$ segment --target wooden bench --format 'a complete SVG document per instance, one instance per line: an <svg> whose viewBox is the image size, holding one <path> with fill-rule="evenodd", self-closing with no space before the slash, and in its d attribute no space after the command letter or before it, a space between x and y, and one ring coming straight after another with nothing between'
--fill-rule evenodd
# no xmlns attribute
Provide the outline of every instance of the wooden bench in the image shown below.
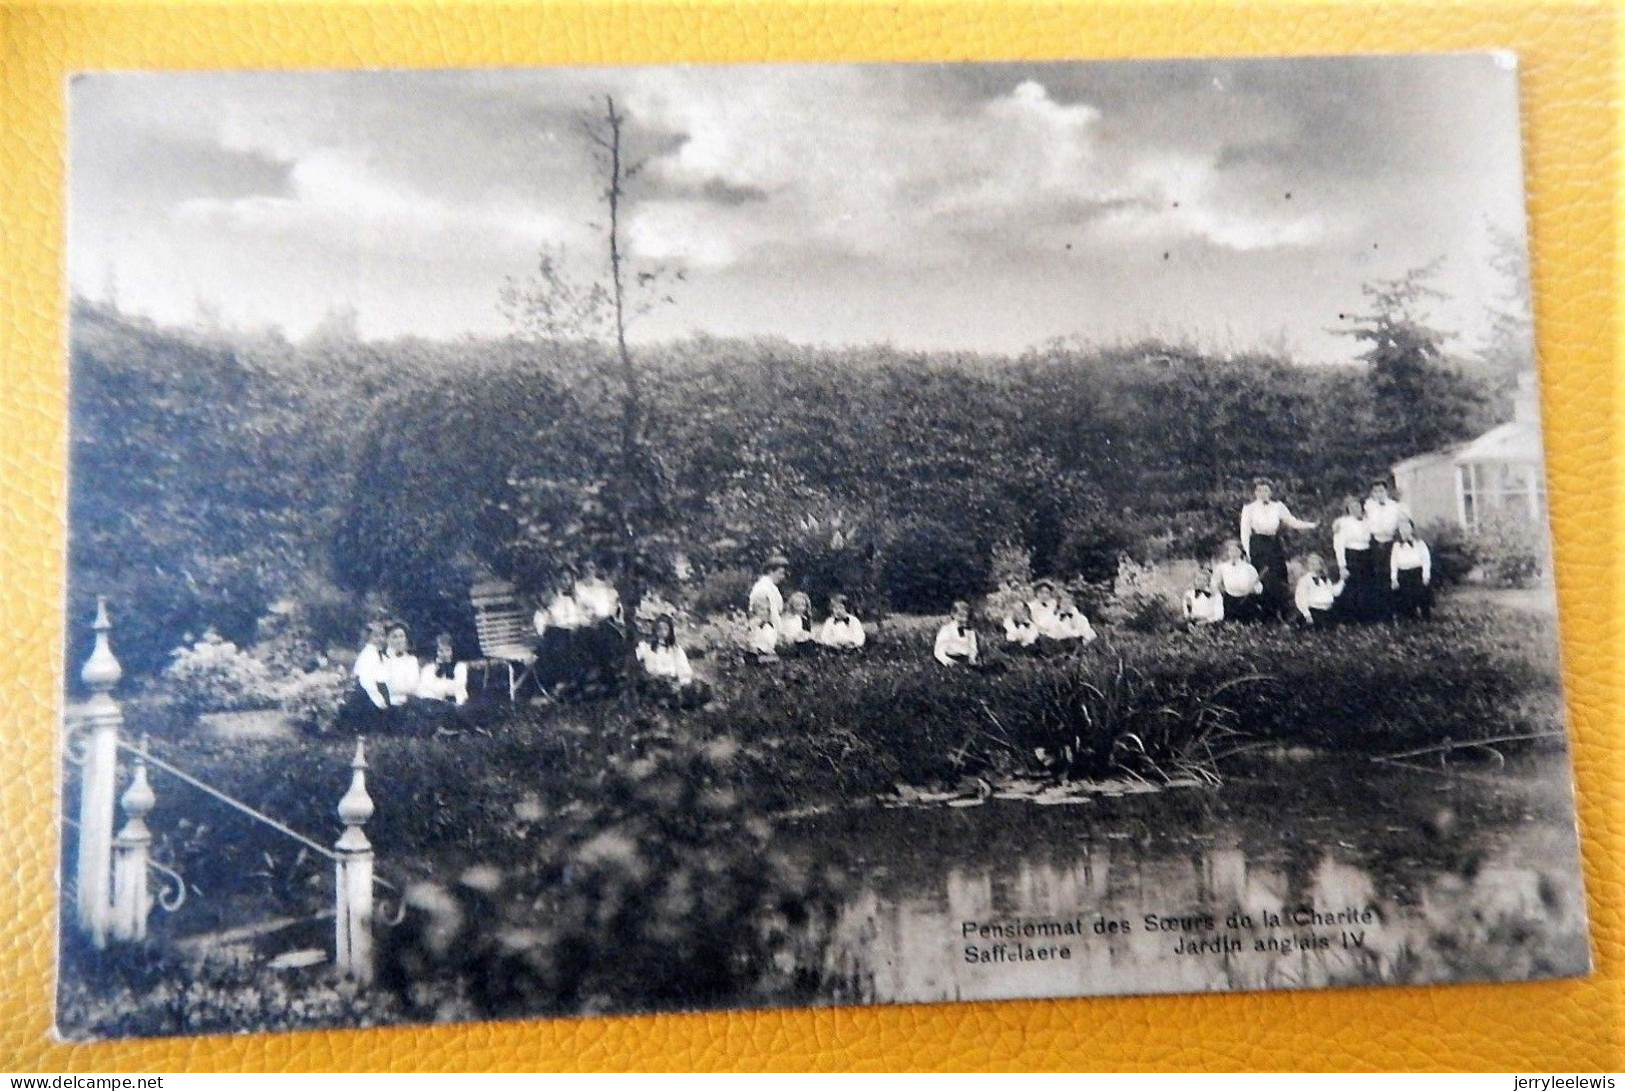
<svg viewBox="0 0 1625 1091"><path fill-rule="evenodd" d="M482 669L487 684L491 669L506 668L510 703L516 702L518 693L534 676L536 653L533 645L535 637L532 620L520 606L513 585L504 581L492 580L474 584L469 591L482 658L470 663L471 668Z"/></svg>

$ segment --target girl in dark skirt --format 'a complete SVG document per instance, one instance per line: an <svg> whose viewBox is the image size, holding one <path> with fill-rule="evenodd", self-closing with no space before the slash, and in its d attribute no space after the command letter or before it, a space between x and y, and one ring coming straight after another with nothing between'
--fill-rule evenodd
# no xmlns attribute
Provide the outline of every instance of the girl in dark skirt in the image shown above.
<svg viewBox="0 0 1625 1091"><path fill-rule="evenodd" d="M1390 555L1390 585L1394 617L1430 619L1432 606L1431 558L1428 546L1414 536L1414 530L1408 520L1401 522Z"/></svg>
<svg viewBox="0 0 1625 1091"><path fill-rule="evenodd" d="M1259 573L1263 586L1260 605L1262 614L1282 619L1289 617L1293 609L1293 594L1289 585L1285 550L1281 532L1283 527L1300 530L1314 529L1318 524L1296 518L1284 503L1273 499L1271 483L1265 479L1255 479L1254 500L1243 507L1240 522L1240 541L1243 552Z"/></svg>
<svg viewBox="0 0 1625 1091"><path fill-rule="evenodd" d="M1344 589L1338 599L1339 621L1361 623L1376 620L1375 600L1384 595L1374 568L1374 556L1371 533L1365 521L1363 505L1357 497L1350 495L1343 499L1344 513L1333 522L1333 548Z"/></svg>

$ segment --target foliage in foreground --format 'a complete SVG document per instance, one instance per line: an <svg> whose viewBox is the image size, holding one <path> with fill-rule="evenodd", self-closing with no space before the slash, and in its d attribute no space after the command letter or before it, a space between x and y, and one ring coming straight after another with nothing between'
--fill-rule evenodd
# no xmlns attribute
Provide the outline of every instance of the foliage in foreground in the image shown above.
<svg viewBox="0 0 1625 1091"><path fill-rule="evenodd" d="M63 961L57 1010L57 1029L70 1040L286 1031L335 1026L361 1028L402 1022L401 1008L390 995L332 980L326 966L284 973L220 960L200 962L161 950L157 944L125 946L98 953L88 949L71 926L64 929Z"/></svg>
<svg viewBox="0 0 1625 1091"><path fill-rule="evenodd" d="M728 740L696 743L665 736L649 740L651 754L610 761L593 795L554 811L538 806L520 809L519 819L531 836L526 860L504 870L482 865L468 871L456 889L423 883L408 893L408 916L382 939L383 981L418 1014L440 1013L447 996L465 997L473 1013L487 1017L530 1013L683 1009L749 1002L781 1003L817 995L818 973L838 902L836 881L795 864L774 848L771 824L733 783L737 748Z"/></svg>

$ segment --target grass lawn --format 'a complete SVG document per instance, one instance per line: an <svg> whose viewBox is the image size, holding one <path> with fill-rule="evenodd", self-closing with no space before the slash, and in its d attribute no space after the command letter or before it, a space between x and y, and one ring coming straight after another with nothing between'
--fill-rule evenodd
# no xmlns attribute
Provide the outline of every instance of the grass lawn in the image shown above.
<svg viewBox="0 0 1625 1091"><path fill-rule="evenodd" d="M1553 616L1528 609L1523 597L1474 593L1445 598L1431 623L1314 632L1282 626L1162 633L1109 630L1074 658L1011 662L1001 672L951 672L929 659L936 618L888 621L862 657L751 665L718 638L694 663L716 686L718 699L705 710L676 714L621 701L542 707L488 699L470 717L477 727L454 737L368 739L369 781L378 809L367 830L386 862L412 857L497 862L523 854L549 817L598 794L607 770L693 740L726 740L736 748L727 776L762 815L888 793L897 785L946 786L970 777L1140 775L1154 782L1194 763L1223 772L1222 753L1256 741L1377 754L1440 742L1541 732L1562 724ZM291 737L271 731L232 737L201 731L153 737L154 752L324 843L337 836L334 806L348 785L353 739ZM266 845L247 821L182 784L155 773L161 846L184 867L195 844L242 834L243 870L279 890L280 844ZM145 729L138 704L128 714L132 735Z"/></svg>

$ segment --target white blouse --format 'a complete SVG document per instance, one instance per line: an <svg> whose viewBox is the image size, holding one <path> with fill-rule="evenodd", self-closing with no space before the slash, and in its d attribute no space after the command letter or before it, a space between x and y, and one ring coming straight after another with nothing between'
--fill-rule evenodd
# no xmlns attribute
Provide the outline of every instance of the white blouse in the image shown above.
<svg viewBox="0 0 1625 1091"><path fill-rule="evenodd" d="M1252 564L1244 560L1222 562L1214 568L1214 583L1219 589L1233 597L1241 597L1261 592L1262 584L1258 571Z"/></svg>
<svg viewBox="0 0 1625 1091"><path fill-rule="evenodd" d="M977 638L975 632L969 625L961 627L957 622L950 620L939 629L935 640L934 657L945 665L955 665L959 662L976 663L978 654Z"/></svg>
<svg viewBox="0 0 1625 1091"><path fill-rule="evenodd" d="M635 653L645 672L652 678L673 680L680 685L688 685L693 679L693 672L686 654L680 645L674 644L666 646L656 647L647 642L640 642Z"/></svg>
<svg viewBox="0 0 1625 1091"><path fill-rule="evenodd" d="M1243 507L1240 522L1240 539L1245 551L1249 549L1251 536L1255 533L1266 536L1273 536L1277 534L1282 523L1293 529L1303 530L1312 529L1316 524L1296 518L1285 503L1277 500L1265 501L1254 500Z"/></svg>
<svg viewBox="0 0 1625 1091"><path fill-rule="evenodd" d="M362 648L352 668L352 674L374 705L379 708L385 707L387 702L378 687L384 680L382 654L381 650L374 644L368 643Z"/></svg>
<svg viewBox="0 0 1625 1091"><path fill-rule="evenodd" d="M456 662L452 668L452 677L448 678L440 676L437 669L440 664L436 659L423 663L419 677L416 695L422 698L447 701L463 706L468 700L467 674L468 666L466 662Z"/></svg>
<svg viewBox="0 0 1625 1091"><path fill-rule="evenodd" d="M824 621L817 635L818 642L824 646L836 648L862 648L866 641L866 633L860 620L856 616L849 615L842 620L831 616Z"/></svg>
<svg viewBox="0 0 1625 1091"><path fill-rule="evenodd" d="M1007 641L1021 647L1031 647L1037 640L1040 634L1036 625L1030 621L1019 622L1013 618L1007 618L1004 622L1004 629Z"/></svg>
<svg viewBox="0 0 1625 1091"><path fill-rule="evenodd" d="M378 682L387 687L390 705L397 706L405 704L411 697L416 695L420 678L420 666L416 657L408 653L393 655L386 651L381 657Z"/></svg>
<svg viewBox="0 0 1625 1091"><path fill-rule="evenodd" d="M589 624L616 617L620 611L619 595L613 585L601 579L578 580L574 587L574 598L584 616L584 621Z"/></svg>
<svg viewBox="0 0 1625 1091"><path fill-rule="evenodd" d="M1311 610L1328 610L1333 607L1336 597L1342 590L1342 583L1334 583L1327 577L1311 573L1302 576L1296 587L1295 604L1300 614L1307 619L1311 619Z"/></svg>
<svg viewBox="0 0 1625 1091"><path fill-rule="evenodd" d="M785 643L793 645L805 643L815 640L810 620L804 615L790 614L782 617L780 625L780 637Z"/></svg>
<svg viewBox="0 0 1625 1091"><path fill-rule="evenodd" d="M1410 517L1407 506L1393 499L1379 501L1369 498L1364 503L1365 520L1373 537L1384 544L1394 539L1401 519Z"/></svg>
<svg viewBox="0 0 1625 1091"><path fill-rule="evenodd" d="M1430 583L1431 575L1431 557L1427 544L1418 540L1408 542L1396 542L1393 547L1390 559L1391 580L1397 584L1398 576L1402 570L1413 570L1420 569L1424 585Z"/></svg>
<svg viewBox="0 0 1625 1091"><path fill-rule="evenodd" d="M1192 588L1186 592L1183 604L1183 613L1185 618L1199 624L1208 624L1223 621L1223 600L1221 595L1214 591Z"/></svg>

